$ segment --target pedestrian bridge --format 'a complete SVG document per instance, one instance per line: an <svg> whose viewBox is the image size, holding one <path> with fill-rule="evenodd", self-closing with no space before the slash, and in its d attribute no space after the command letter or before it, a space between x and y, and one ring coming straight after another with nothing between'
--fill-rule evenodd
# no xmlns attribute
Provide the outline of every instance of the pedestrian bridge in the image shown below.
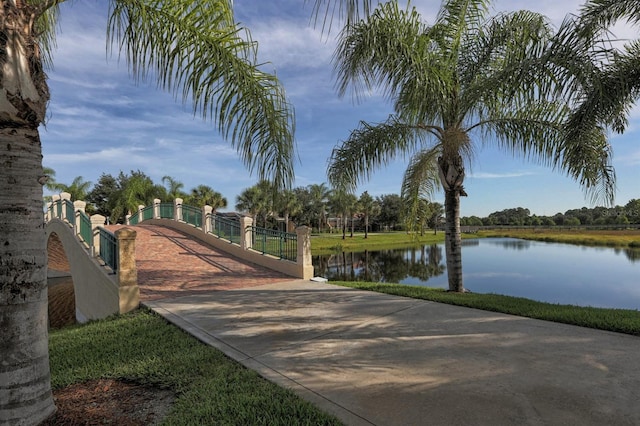
<svg viewBox="0 0 640 426"><path fill-rule="evenodd" d="M310 251L310 233L307 227L299 227L294 234L254 227L251 218L230 219L214 213L209 205L199 209L184 205L180 199L172 203L162 203L157 199L152 206L139 206L138 213L128 216L126 225L105 225L105 217L98 215L89 216L85 212L85 203L81 201L70 202L70 194L62 193L47 204L45 229L47 238L48 268L51 276L67 275L71 277L75 296L76 318L79 322L103 318L113 314L127 312L138 307L140 302L183 294L191 294L203 291L221 290L294 279L310 279L313 275Z"/></svg>

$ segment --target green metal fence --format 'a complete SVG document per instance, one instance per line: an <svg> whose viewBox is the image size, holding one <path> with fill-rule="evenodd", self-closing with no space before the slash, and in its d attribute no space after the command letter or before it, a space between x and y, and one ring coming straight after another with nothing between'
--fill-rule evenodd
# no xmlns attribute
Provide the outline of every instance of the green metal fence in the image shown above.
<svg viewBox="0 0 640 426"><path fill-rule="evenodd" d="M139 222L139 214L137 211L135 214L131 215L129 219L129 223L132 225L137 225Z"/></svg>
<svg viewBox="0 0 640 426"><path fill-rule="evenodd" d="M297 257L297 234L262 228L251 226L245 231L251 233L252 249L260 252L263 254L269 254L287 260L296 261Z"/></svg>
<svg viewBox="0 0 640 426"><path fill-rule="evenodd" d="M182 205L182 220L187 223L191 224L197 227L202 228L202 210L192 206L186 205Z"/></svg>
<svg viewBox="0 0 640 426"><path fill-rule="evenodd" d="M212 215L211 225L211 229L207 230L206 231L217 236L228 240L233 243L240 244L241 238L241 228L240 223L236 220L229 219L225 217L217 215Z"/></svg>
<svg viewBox="0 0 640 426"><path fill-rule="evenodd" d="M62 200L59 200L55 202L55 217L60 218L61 218L62 212Z"/></svg>
<svg viewBox="0 0 640 426"><path fill-rule="evenodd" d="M148 220L153 219L154 211L154 207L152 206L148 206L142 209L142 220Z"/></svg>
<svg viewBox="0 0 640 426"><path fill-rule="evenodd" d="M99 228L100 236L100 256L103 260L114 272L117 271L118 261L118 243L115 235L108 231L103 228Z"/></svg>
<svg viewBox="0 0 640 426"><path fill-rule="evenodd" d="M74 223L75 215L75 211L73 203L69 200L62 200L64 205L66 219L69 223L73 224Z"/></svg>
<svg viewBox="0 0 640 426"><path fill-rule="evenodd" d="M80 236L85 243L91 248L93 244L93 237L92 232L91 221L89 217L85 212L79 211L80 223Z"/></svg>
<svg viewBox="0 0 640 426"><path fill-rule="evenodd" d="M160 218L170 219L174 219L175 215L174 214L174 204L172 203L161 203L159 207L160 207Z"/></svg>

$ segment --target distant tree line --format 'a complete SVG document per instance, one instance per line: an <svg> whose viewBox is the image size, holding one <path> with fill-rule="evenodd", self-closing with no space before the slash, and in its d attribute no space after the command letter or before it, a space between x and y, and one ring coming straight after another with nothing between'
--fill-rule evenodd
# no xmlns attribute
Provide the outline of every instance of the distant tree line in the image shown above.
<svg viewBox="0 0 640 426"><path fill-rule="evenodd" d="M528 209L520 207L493 212L486 217L481 218L477 216L461 217L461 226L550 226L613 225L640 224L640 199L633 199L623 206L616 206L611 208L603 207L572 209L563 213L559 212L552 216L542 216L532 215Z"/></svg>
<svg viewBox="0 0 640 426"><path fill-rule="evenodd" d="M262 181L243 190L236 198L235 208L238 212L251 216L257 225L269 228L291 230L293 226L307 225L317 232L342 232L343 237L352 236L355 231L365 232L365 238L370 231L409 231L423 233L428 229L435 231L444 222L444 209L442 204L421 198L418 203L406 201L399 194L386 194L374 197L365 191L358 196L331 188L324 183L298 187L288 190L277 190L267 181ZM55 171L49 168L45 170L50 177L46 187L51 191L69 192L72 200L82 200L87 202L87 213L100 214L108 218L111 223L124 223L126 215L137 211L139 205L151 205L156 198L166 202L172 202L177 198L183 199L184 204L199 207L210 205L214 210L228 208L227 200L210 186L201 184L186 192L182 183L170 176L164 176L161 183L156 183L142 171L121 172L116 176L103 173L95 185L78 176L69 185L55 181ZM486 217L470 216L461 217L460 226L560 226L640 224L640 199L632 199L626 205L609 208L601 207L573 209L550 216L532 215L529 209L520 207L493 212Z"/></svg>

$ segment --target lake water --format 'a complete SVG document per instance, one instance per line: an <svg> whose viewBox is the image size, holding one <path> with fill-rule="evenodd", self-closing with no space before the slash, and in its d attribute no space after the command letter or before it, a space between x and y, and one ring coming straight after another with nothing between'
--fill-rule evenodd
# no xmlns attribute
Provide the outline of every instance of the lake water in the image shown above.
<svg viewBox="0 0 640 426"><path fill-rule="evenodd" d="M598 248L555 243L548 243L507 238L463 240L463 276L465 288L478 293L492 293L523 297L546 302L585 306L640 309L640 249L626 249ZM448 288L444 244L411 249L389 250L370 252L344 253L314 258L315 275L325 277L331 280L395 282L405 284Z"/></svg>

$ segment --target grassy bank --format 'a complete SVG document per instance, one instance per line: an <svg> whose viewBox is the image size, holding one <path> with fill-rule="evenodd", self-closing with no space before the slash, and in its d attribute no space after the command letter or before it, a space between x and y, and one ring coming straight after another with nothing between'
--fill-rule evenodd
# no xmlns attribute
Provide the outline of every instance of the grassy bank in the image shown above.
<svg viewBox="0 0 640 426"><path fill-rule="evenodd" d="M539 302L528 299L501 295L468 293L461 294L448 292L443 289L383 283L353 282L331 282L335 284L360 289L414 298L503 313L569 324L591 328L611 331L640 336L640 313L636 310L593 308L554 304Z"/></svg>
<svg viewBox="0 0 640 426"><path fill-rule="evenodd" d="M640 230L592 230L582 229L570 230L562 229L558 230L551 228L547 229L526 229L504 230L494 230L480 231L477 236L488 237L509 237L549 242L557 242L581 245L594 246L625 247L640 248Z"/></svg>
<svg viewBox="0 0 640 426"><path fill-rule="evenodd" d="M364 239L364 233L355 233L353 238L349 237L349 233L343 241L342 234L324 234L312 236L311 247L313 255L331 254L336 252L349 251L379 250L397 248L410 247L428 244L440 243L444 241L444 232L439 232L434 235L433 231L428 231L422 236L415 234L408 234L404 232L369 233L368 238ZM471 235L463 235L463 238L468 237L474 237Z"/></svg>
<svg viewBox="0 0 640 426"><path fill-rule="evenodd" d="M198 424L203 425L212 424L292 425L299 424L329 425L340 424L336 419L320 411L314 406L298 397L292 392L284 389L264 379L254 372L229 359L219 351L204 344L147 310L139 310L133 313L80 326L73 326L50 332L50 356L52 383L54 389L97 378L112 378L171 389L178 395L174 406L163 424Z"/></svg>

